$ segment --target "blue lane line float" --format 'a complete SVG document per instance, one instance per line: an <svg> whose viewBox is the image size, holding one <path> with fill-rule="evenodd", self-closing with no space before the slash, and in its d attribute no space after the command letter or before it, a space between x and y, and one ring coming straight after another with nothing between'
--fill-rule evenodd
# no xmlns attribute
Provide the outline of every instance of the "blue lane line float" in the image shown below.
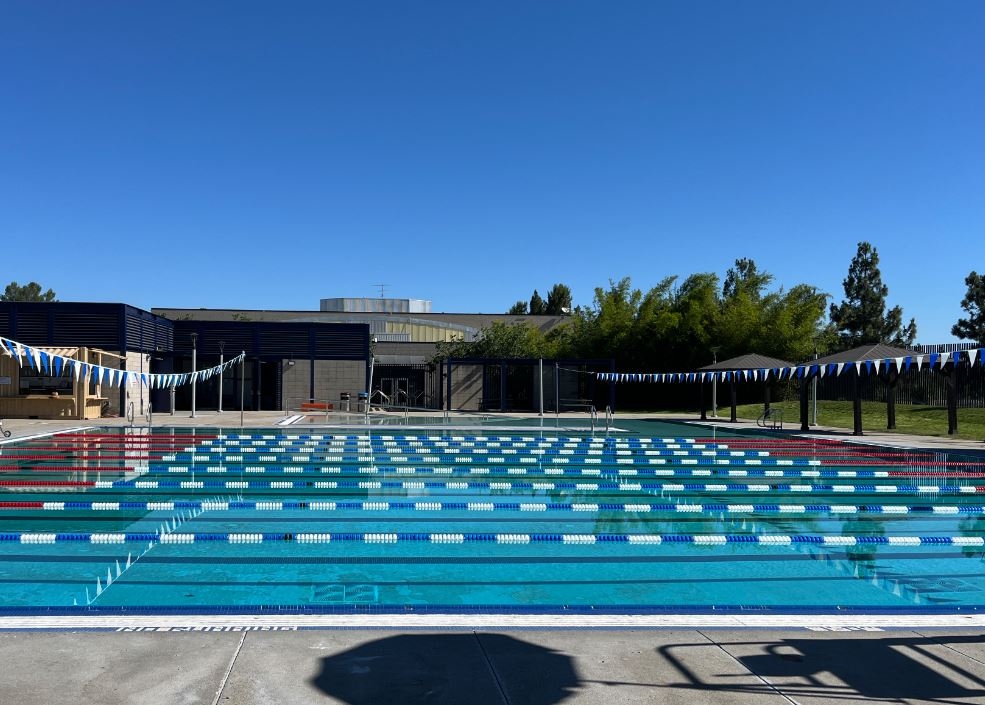
<svg viewBox="0 0 985 705"><path fill-rule="evenodd" d="M722 545L737 543L765 546L779 546L795 544L811 544L843 547L869 544L912 547L929 546L985 547L985 538L978 536L929 535L899 536L855 535L677 534L590 534L526 533L504 534L484 532L458 533L385 533L350 532L334 533L261 532L253 533L213 532L163 532L157 533L149 532L67 533L15 532L0 533L0 543L41 544L74 543L107 544L136 543L154 541L164 544L206 542L241 543L288 542L312 543L347 542L378 543L419 542L438 543L552 543L575 544L617 543L655 545L674 544Z"/></svg>

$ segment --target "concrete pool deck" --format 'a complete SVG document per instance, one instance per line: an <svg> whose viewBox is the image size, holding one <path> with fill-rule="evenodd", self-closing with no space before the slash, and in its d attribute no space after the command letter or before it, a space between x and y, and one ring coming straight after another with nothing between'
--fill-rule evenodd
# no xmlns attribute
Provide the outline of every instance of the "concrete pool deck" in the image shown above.
<svg viewBox="0 0 985 705"><path fill-rule="evenodd" d="M526 615L296 615L186 615L90 618L0 617L0 703L188 703L260 705L270 703L450 703L573 704L672 703L827 703L832 702L985 703L985 615L752 615L733 613L718 615ZM985 443L878 433L857 438L836 429L816 429L814 436L927 450L984 451ZM240 413L205 411L192 420L187 414L154 416L154 426L239 428ZM10 441L81 426L80 422L6 420ZM286 417L278 411L245 414L244 427L274 427ZM722 428L755 427L753 422L719 422ZM98 426L126 426L124 419L104 419ZM562 417L584 424L585 414ZM396 432L397 425L373 428Z"/></svg>

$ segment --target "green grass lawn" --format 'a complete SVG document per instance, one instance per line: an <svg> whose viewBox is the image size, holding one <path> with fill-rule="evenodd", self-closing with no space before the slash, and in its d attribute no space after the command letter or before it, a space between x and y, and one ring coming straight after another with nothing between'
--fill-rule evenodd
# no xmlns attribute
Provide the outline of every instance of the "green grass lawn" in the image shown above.
<svg viewBox="0 0 985 705"><path fill-rule="evenodd" d="M901 433L947 437L947 413L944 407L896 405L896 432ZM852 401L819 401L817 405L817 419L819 425L850 429L854 427ZM958 408L958 433L951 437L974 440L985 440L985 408ZM886 405L882 402L862 402L863 431L886 431ZM783 409L785 427L799 423L799 401L774 402L771 406ZM737 417L747 419L756 419L763 411L762 403L737 406ZM730 412L728 406L719 406L719 416L727 416Z"/></svg>

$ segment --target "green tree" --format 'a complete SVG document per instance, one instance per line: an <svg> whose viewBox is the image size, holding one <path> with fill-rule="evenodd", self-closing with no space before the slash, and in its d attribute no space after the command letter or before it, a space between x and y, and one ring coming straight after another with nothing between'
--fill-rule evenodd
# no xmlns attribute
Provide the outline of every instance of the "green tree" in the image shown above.
<svg viewBox="0 0 985 705"><path fill-rule="evenodd" d="M985 275L980 275L973 271L966 277L967 292L961 302L961 307L969 314L967 318L959 318L957 322L952 328L952 334L963 339L968 339L980 343L985 343Z"/></svg>
<svg viewBox="0 0 985 705"><path fill-rule="evenodd" d="M572 306L572 296L570 288L566 285L561 283L555 283L548 294L545 310L548 315L563 315L571 312Z"/></svg>
<svg viewBox="0 0 985 705"><path fill-rule="evenodd" d="M530 315L544 315L546 312L546 304L535 288L529 303L529 311Z"/></svg>
<svg viewBox="0 0 985 705"><path fill-rule="evenodd" d="M764 326L767 309L776 305L779 294L766 292L766 287L773 281L773 275L759 271L754 260L744 258L736 260L735 267L728 270L722 290L721 309L714 336L716 345L721 348L722 358L754 351L761 352L765 335Z"/></svg>
<svg viewBox="0 0 985 705"><path fill-rule="evenodd" d="M513 304L513 305L507 312L508 315L528 315L528 305L526 301L520 300Z"/></svg>
<svg viewBox="0 0 985 705"><path fill-rule="evenodd" d="M44 292L39 284L33 281L21 287L16 281L13 281L6 286L3 296L0 296L0 301L19 302L52 302L57 300L55 292L50 289Z"/></svg>
<svg viewBox="0 0 985 705"><path fill-rule="evenodd" d="M815 350L823 354L835 347L836 337L831 329L824 325L824 317L830 296L815 287L800 283L786 292L781 290L778 294L767 298L762 323L762 331L759 337L756 352L797 363L811 359Z"/></svg>
<svg viewBox="0 0 985 705"><path fill-rule="evenodd" d="M680 370L693 369L710 363L710 350L713 345L723 347L719 338L722 329L721 320L721 302L719 296L719 277L713 273L700 273L690 275L677 290L674 294L672 308L679 316L679 322L669 339L669 351L674 367ZM724 354L720 354L718 358L723 360Z"/></svg>
<svg viewBox="0 0 985 705"><path fill-rule="evenodd" d="M495 322L490 326L482 329L474 341L466 341L460 337L452 341L438 343L430 362L437 363L448 358L528 358L553 357L553 352L544 335L540 330L523 322L508 324L501 322Z"/></svg>
<svg viewBox="0 0 985 705"><path fill-rule="evenodd" d="M914 318L904 327L902 309L898 305L886 311L886 299L889 289L882 281L877 250L869 242L859 242L857 252L850 265L847 277L843 282L845 298L840 305L831 304L829 316L838 333L842 348L847 349L863 344L886 343L897 345L911 345L916 337L916 324Z"/></svg>

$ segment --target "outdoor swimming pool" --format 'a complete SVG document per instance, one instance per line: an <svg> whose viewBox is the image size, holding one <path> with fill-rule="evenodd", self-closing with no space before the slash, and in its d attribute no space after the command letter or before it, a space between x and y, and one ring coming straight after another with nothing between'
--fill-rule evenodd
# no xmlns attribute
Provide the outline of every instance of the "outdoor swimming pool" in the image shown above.
<svg viewBox="0 0 985 705"><path fill-rule="evenodd" d="M974 610L985 604L985 465L981 460L792 437L780 438L722 433L684 424L648 423L645 434L584 435L535 427L508 431L275 429L262 430L110 429L77 431L0 446L0 603L6 612L37 613L88 611L459 611L546 612L606 610L620 612L751 609L846 610Z"/></svg>

